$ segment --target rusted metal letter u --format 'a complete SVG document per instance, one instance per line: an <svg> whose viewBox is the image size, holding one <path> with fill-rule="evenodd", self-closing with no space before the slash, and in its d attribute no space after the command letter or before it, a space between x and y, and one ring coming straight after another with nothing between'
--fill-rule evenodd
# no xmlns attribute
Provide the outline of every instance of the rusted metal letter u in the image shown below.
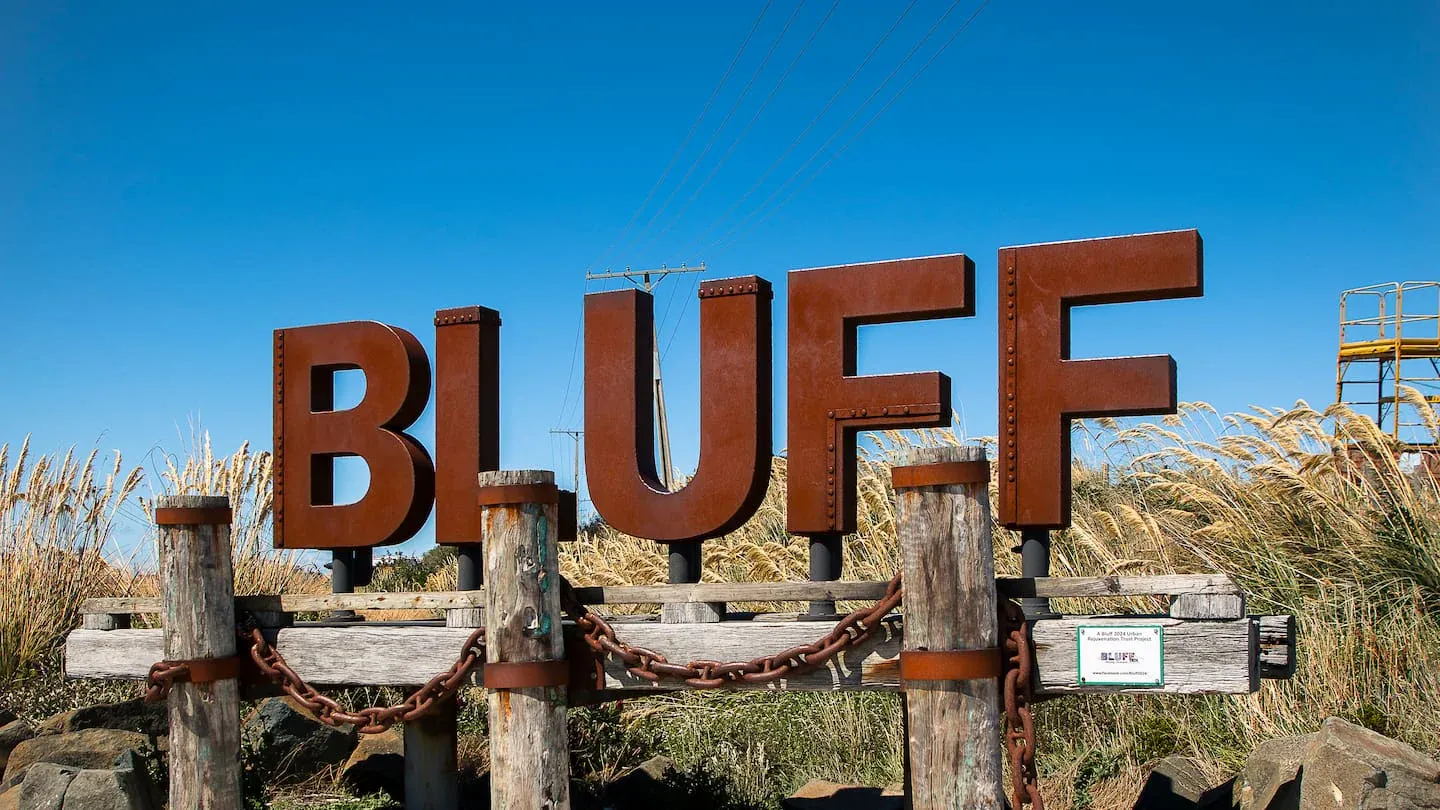
<svg viewBox="0 0 1440 810"><path fill-rule="evenodd" d="M700 286L700 450L697 473L678 491L668 493L657 475L655 454L653 363L653 297L636 289L590 294L585 299L585 457L589 491L595 509L612 527L630 535L667 543L682 543L720 536L741 526L759 508L769 480L772 445L771 285L762 278L751 276L707 281Z"/></svg>

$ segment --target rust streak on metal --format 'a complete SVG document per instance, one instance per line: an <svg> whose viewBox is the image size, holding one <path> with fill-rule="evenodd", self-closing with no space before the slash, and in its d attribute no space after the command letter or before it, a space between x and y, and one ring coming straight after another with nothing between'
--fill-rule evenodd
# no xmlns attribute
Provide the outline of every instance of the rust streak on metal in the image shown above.
<svg viewBox="0 0 1440 810"><path fill-rule="evenodd" d="M394 544L411 538L426 521L434 496L434 471L429 455L417 441L403 432L422 412L429 395L430 367L422 345L408 331L376 322L351 322L277 330L275 337L275 474L274 543L278 548L347 548ZM334 505L333 459L348 456L361 457L369 468L371 486L360 502ZM352 409L334 410L334 372L355 369L365 373L366 389L362 401Z"/></svg>
<svg viewBox="0 0 1440 810"><path fill-rule="evenodd" d="M232 523L233 517L231 508L190 508L160 507L155 510L155 524L160 526L197 525L228 525Z"/></svg>
<svg viewBox="0 0 1440 810"><path fill-rule="evenodd" d="M499 347L501 319L498 311L477 306L439 310L435 314L435 423L435 535L438 544L465 544L482 542L480 507L476 499L479 472L499 469L500 439Z"/></svg>
<svg viewBox="0 0 1440 810"><path fill-rule="evenodd" d="M682 489L669 493L659 479L654 456L653 301L650 295L634 290L587 294L585 305L585 457L590 496L597 512L619 532L667 543L684 543L719 536L740 527L759 507L768 483L772 448L771 285L762 278L751 276L707 281L700 286L700 446L698 470Z"/></svg>
<svg viewBox="0 0 1440 810"><path fill-rule="evenodd" d="M974 264L962 254L954 255L792 271L789 276L788 373L788 528L792 533L810 535L855 532L856 433L860 430L943 427L950 419L950 378L938 372L857 376L857 328L866 325L974 315Z"/></svg>
<svg viewBox="0 0 1440 810"><path fill-rule="evenodd" d="M1071 461L1070 420L1076 418L1174 413L1177 407L1174 360L1167 356L1070 360L1070 310L1075 306L1199 296L1202 292L1202 243L1196 230L1003 248L999 251L1001 340L999 347L1001 435L999 517L1008 528L1064 528L1070 521Z"/></svg>
<svg viewBox="0 0 1440 810"><path fill-rule="evenodd" d="M891 467L892 486L896 489L962 484L989 483L989 464L987 460L978 460Z"/></svg>

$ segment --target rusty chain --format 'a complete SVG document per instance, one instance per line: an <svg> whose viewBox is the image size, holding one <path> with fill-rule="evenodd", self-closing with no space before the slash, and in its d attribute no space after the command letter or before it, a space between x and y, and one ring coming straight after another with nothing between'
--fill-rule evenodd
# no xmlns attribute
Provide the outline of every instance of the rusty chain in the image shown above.
<svg viewBox="0 0 1440 810"><path fill-rule="evenodd" d="M678 680L695 689L711 689L739 683L762 684L788 677L793 678L818 669L836 655L869 639L880 627L883 617L900 604L904 594L899 574L888 585L884 596L871 607L856 610L839 621L829 633L813 642L743 662L692 661L683 665L671 663L663 654L622 641L607 621L580 602L568 580L561 576L561 607L575 622L589 648L600 657L612 656L624 663L631 674L649 681ZM456 662L398 704L350 711L310 686L285 661L257 627L237 629L240 641L249 643L249 655L264 676L282 687L283 691L330 726L355 725L360 733L379 734L397 723L420 718L457 693L477 664L483 664L485 628L476 628L467 639ZM1006 664L1002 680L1006 748L1010 756L1014 809L1030 804L1034 810L1044 810L1035 767L1035 729L1032 712L1034 659L1028 623L1020 606L1004 598L999 600L999 623ZM164 700L174 683L188 680L190 667L184 662L161 661L153 665L147 677L146 702Z"/></svg>
<svg viewBox="0 0 1440 810"><path fill-rule="evenodd" d="M456 662L446 671L436 675L400 703L384 707L377 706L350 711L312 687L289 666L279 652L270 645L258 627L242 628L236 631L242 646L249 643L249 655L263 676L278 684L284 692L329 726L354 725L360 733L371 734L381 733L396 723L416 719L432 711L436 705L454 696L476 666L483 663L485 628L476 628L466 640ZM190 668L183 663L161 662L152 666L147 681L146 702L156 702L167 697L173 683L185 680Z"/></svg>
<svg viewBox="0 0 1440 810"><path fill-rule="evenodd" d="M855 611L840 620L829 633L814 642L743 662L692 661L682 665L670 662L662 653L631 645L619 639L610 625L576 598L572 587L562 578L561 596L563 609L572 616L591 650L603 657L609 655L623 662L631 674L652 682L667 679L681 681L694 689L711 689L739 683L762 684L788 677L792 678L816 670L837 654L866 640L880 627L882 618L899 604L902 598L901 578L898 574L889 584L883 597L871 607Z"/></svg>
<svg viewBox="0 0 1440 810"><path fill-rule="evenodd" d="M174 683L188 680L189 672L189 665L181 662L169 661L162 661L152 665L145 682L146 686L144 701L148 703L153 703L161 701L167 698Z"/></svg>
<svg viewBox="0 0 1440 810"><path fill-rule="evenodd" d="M1003 701L1005 716L1005 745L1009 754L1012 774L1013 808L1019 810L1026 804L1031 804L1035 810L1044 810L1044 802L1039 787L1035 762L1035 727L1032 713L1034 660L1029 627L1022 608L1011 600L1001 598L999 602L1001 635L1006 663L1002 684Z"/></svg>

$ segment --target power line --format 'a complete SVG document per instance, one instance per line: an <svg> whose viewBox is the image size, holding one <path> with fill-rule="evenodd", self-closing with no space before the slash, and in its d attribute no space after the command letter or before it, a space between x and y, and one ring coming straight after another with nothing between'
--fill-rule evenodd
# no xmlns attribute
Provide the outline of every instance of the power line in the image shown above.
<svg viewBox="0 0 1440 810"><path fill-rule="evenodd" d="M783 72L774 86L735 139L674 216L669 221L656 236L652 237L651 244L670 231L680 220L733 154L782 88L790 75L838 8L840 0L833 0L831 6Z"/></svg>
<svg viewBox="0 0 1440 810"><path fill-rule="evenodd" d="M592 267L601 264L621 241L627 236L639 217L666 179L696 132L724 86L728 81L742 56L775 0L766 1L732 59L679 146L675 151L664 169L620 232L592 263ZM562 399L559 422L565 423L571 407L571 393L574 387L576 366L578 361L583 321L583 308L582 317L577 320L570 364L565 393ZM588 294L588 278L584 289ZM579 402L577 397L576 408Z"/></svg>
<svg viewBox="0 0 1440 810"><path fill-rule="evenodd" d="M702 242L717 227L732 215L770 176L789 156L832 108L897 29L917 4L919 0L911 0L899 16L873 46L854 70L804 128L791 142L781 154L744 193L708 228L701 234L697 242Z"/></svg>
<svg viewBox="0 0 1440 810"><path fill-rule="evenodd" d="M800 0L778 35L753 73L705 145L675 186L641 229L640 234L646 233L665 211L702 162L761 74L805 4L806 0Z"/></svg>
<svg viewBox="0 0 1440 810"><path fill-rule="evenodd" d="M661 454L661 481L667 489L673 488L675 478L671 459L668 426L661 373L661 356L652 314L652 388L658 437ZM643 290L647 295L652 293L655 286L668 275L687 273L703 273L707 268L703 261L695 268L682 264L677 269L662 265L659 269L634 270L628 267L621 271L609 271L598 273L587 273L587 280L624 278Z"/></svg>
<svg viewBox="0 0 1440 810"><path fill-rule="evenodd" d="M558 434L570 436L574 442L574 462L573 483L574 491L578 494L580 490L580 446L581 440L584 434L584 430L572 429L553 428L549 430L549 434Z"/></svg>
<svg viewBox="0 0 1440 810"><path fill-rule="evenodd" d="M958 7L962 0L952 0L951 4L896 66L841 125L783 182L754 209L712 245L729 244L737 233L769 205L810 167L825 151L864 111L870 104L914 57L923 46Z"/></svg>
<svg viewBox="0 0 1440 810"><path fill-rule="evenodd" d="M701 111L672 155L662 172L633 213L621 231L593 264L597 265L607 258L612 250L625 238L639 217L671 172L711 108L713 103L728 80L774 1L767 0L760 13L756 18L719 81L712 90Z"/></svg>
<svg viewBox="0 0 1440 810"><path fill-rule="evenodd" d="M799 186L778 205L763 215L752 227L756 227L786 205L847 150L852 145L884 114L970 25L989 4L990 0L984 0L965 21L917 71L904 84L894 96L814 172ZM718 244L727 245L734 241L734 236Z"/></svg>

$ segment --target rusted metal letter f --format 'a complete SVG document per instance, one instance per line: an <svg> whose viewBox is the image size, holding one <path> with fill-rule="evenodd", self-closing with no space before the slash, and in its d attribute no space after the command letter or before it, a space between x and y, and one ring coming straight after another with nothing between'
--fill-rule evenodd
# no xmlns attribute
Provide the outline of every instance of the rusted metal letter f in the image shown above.
<svg viewBox="0 0 1440 810"><path fill-rule="evenodd" d="M681 490L668 493L658 478L655 460L654 402L652 380L653 298L637 289L589 294L585 301L585 471L594 508L613 528L630 535L667 543L682 543L720 536L741 526L758 508L768 484L772 446L771 285L763 279L753 276L707 281L700 286L701 370L700 449L697 473Z"/></svg>

